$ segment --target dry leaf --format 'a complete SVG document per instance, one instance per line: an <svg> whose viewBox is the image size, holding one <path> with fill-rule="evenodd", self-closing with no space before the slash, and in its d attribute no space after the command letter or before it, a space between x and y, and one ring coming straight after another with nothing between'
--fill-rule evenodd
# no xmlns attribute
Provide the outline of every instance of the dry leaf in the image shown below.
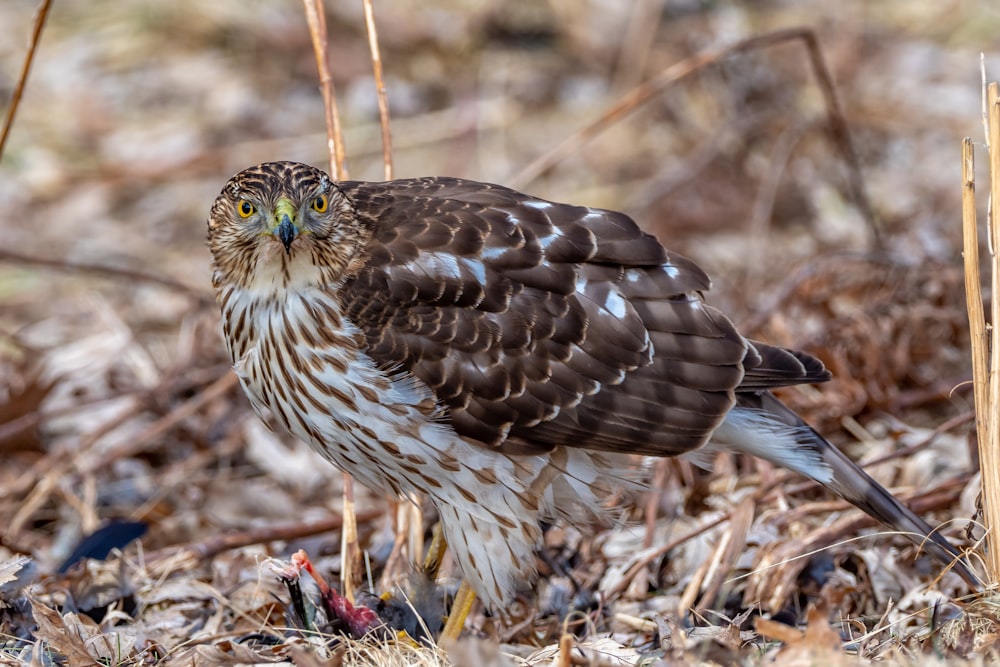
<svg viewBox="0 0 1000 667"><path fill-rule="evenodd" d="M804 632L786 625L762 618L758 618L755 624L758 633L767 638L783 642L785 645L769 658L768 663L788 667L826 665L831 666L845 664L849 662L841 646L841 637L831 627L827 610L822 606L811 606L807 614L807 625Z"/></svg>
<svg viewBox="0 0 1000 667"><path fill-rule="evenodd" d="M39 410L41 405L56 384L56 379L41 379L39 372L27 372L19 368L4 368L8 375L0 390L0 395L6 394L5 400L0 401L0 451L32 450L41 452L43 448L38 434Z"/></svg>
<svg viewBox="0 0 1000 667"><path fill-rule="evenodd" d="M96 665L96 661L89 651L83 637L90 636L89 632L82 629L78 617L74 614L67 614L66 617L73 616L72 620L65 618L56 611L33 597L29 596L34 616L38 624L36 634L37 638L46 642L51 649L66 656L67 664L71 667Z"/></svg>
<svg viewBox="0 0 1000 667"><path fill-rule="evenodd" d="M35 576L37 568L31 558L24 556L17 556L8 560L0 561L0 609L5 605L5 600L9 600Z"/></svg>
<svg viewBox="0 0 1000 667"><path fill-rule="evenodd" d="M575 642L571 657L580 657L600 665L613 666L631 666L637 664L641 656L634 648L624 646L610 637ZM537 651L524 660L526 665L541 667L548 665L555 667L569 663L563 660L559 644L553 644Z"/></svg>

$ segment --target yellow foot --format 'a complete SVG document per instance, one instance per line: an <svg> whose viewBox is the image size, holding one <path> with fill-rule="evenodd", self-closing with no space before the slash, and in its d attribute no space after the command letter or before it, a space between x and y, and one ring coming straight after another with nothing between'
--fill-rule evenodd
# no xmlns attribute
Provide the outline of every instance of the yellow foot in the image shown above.
<svg viewBox="0 0 1000 667"><path fill-rule="evenodd" d="M467 617L475 601L476 595L467 581L463 580L457 593L450 613L438 643L444 645L456 641L462 632Z"/></svg>

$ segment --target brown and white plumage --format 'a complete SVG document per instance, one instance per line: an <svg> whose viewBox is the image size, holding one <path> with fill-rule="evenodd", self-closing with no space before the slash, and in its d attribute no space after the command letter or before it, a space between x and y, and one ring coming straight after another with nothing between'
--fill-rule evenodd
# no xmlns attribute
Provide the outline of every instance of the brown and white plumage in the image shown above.
<svg viewBox="0 0 1000 667"><path fill-rule="evenodd" d="M892 527L930 538L926 547L946 563L959 558L951 545L769 393L773 387L827 380L828 371L812 356L744 339L723 314L702 300L710 280L694 262L668 251L622 213L543 201L500 186L449 178L422 178L381 183L335 182L317 168L277 161L248 169L229 181L211 209L209 241L227 345L245 390L258 412L265 408L294 434L372 488L398 494L427 493L438 509L464 574L487 601L501 606L530 571L541 520L556 517L579 521L580 508L597 511L610 489L631 479L626 454L669 456L725 448L754 454L807 475ZM975 577L960 560L955 568L971 582Z"/></svg>

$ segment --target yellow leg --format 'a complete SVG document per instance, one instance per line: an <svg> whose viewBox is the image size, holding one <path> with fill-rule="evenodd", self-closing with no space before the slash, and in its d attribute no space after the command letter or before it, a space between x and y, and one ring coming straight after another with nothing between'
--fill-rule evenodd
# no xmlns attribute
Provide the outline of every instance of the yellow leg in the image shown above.
<svg viewBox="0 0 1000 667"><path fill-rule="evenodd" d="M436 579L439 568L440 568L447 545L440 521L434 525L432 536L432 541L429 547L423 563L423 568L426 574L432 579Z"/></svg>
<svg viewBox="0 0 1000 667"><path fill-rule="evenodd" d="M476 595L467 581L463 580L457 593L445 626L440 636L439 643L443 645L457 640L461 633L468 615L475 601Z"/></svg>
<svg viewBox="0 0 1000 667"><path fill-rule="evenodd" d="M475 601L476 595L467 581L463 580L457 593L445 626L440 636L439 643L444 644L455 641L459 638L467 618ZM423 564L423 568L429 577L436 579L447 545L440 522L434 526L432 540Z"/></svg>

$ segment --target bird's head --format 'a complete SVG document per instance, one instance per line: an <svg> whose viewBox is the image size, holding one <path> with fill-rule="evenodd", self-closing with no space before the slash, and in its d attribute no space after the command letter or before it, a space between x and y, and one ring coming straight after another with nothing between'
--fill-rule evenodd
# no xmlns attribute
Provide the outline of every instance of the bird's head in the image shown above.
<svg viewBox="0 0 1000 667"><path fill-rule="evenodd" d="M349 200L326 173L309 165L291 162L269 162L244 170L231 178L213 204L208 222L208 243L213 256L216 284L233 284L244 289L262 292L339 282L351 268L370 232L356 214Z"/></svg>

